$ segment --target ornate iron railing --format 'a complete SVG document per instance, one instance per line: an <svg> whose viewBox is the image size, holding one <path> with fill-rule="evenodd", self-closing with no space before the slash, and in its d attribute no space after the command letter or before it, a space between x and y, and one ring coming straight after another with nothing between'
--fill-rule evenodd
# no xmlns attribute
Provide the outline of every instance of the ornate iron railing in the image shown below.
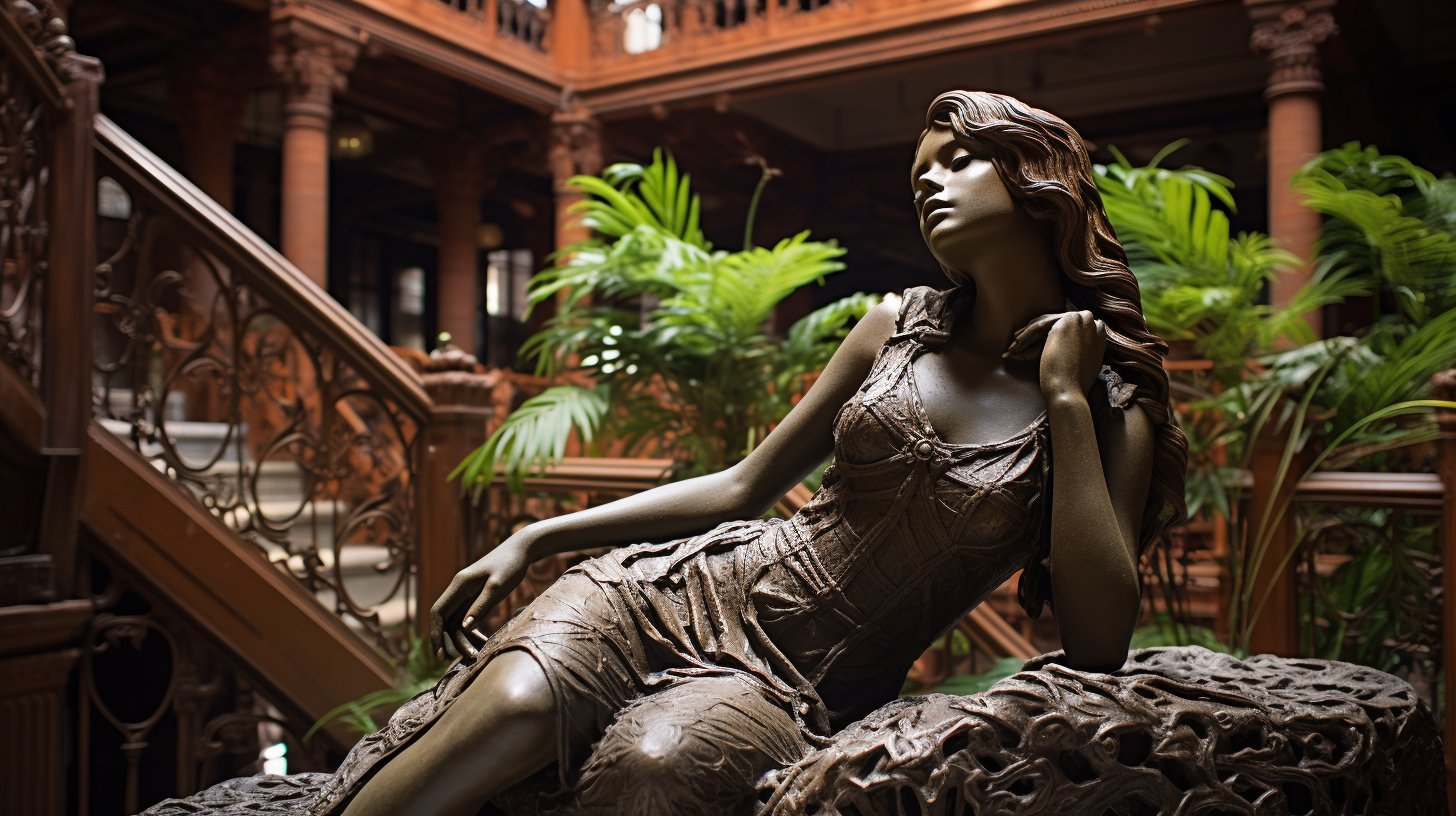
<svg viewBox="0 0 1456 816"><path fill-rule="evenodd" d="M163 798L187 795L227 779L284 769L266 767L267 758L283 760L289 773L332 770L339 758L326 747L327 739L303 740L311 721L268 690L249 670L216 650L207 637L111 564L93 558L86 569L96 592L96 611L81 640L78 685L80 697L76 735L75 812L133 814Z"/></svg>
<svg viewBox="0 0 1456 816"><path fill-rule="evenodd" d="M0 354L38 390L39 384L43 282L48 266L50 234L51 152L53 141L50 132L56 109L19 67L16 57L8 51L0 52Z"/></svg>
<svg viewBox="0 0 1456 816"><path fill-rule="evenodd" d="M98 165L103 205L99 208L94 333L93 415L271 560L388 653L399 654L402 632L417 616L415 589L418 441L431 405L415 374L278 254L115 126L102 119L97 126Z"/></svg>
<svg viewBox="0 0 1456 816"><path fill-rule="evenodd" d="M1443 664L1442 527L1451 522L1442 518L1442 484L1434 473L1319 473L1296 488L1294 509L1298 551L1292 567L1297 587L1299 645L1302 655L1342 660L1381 669L1406 679L1429 704L1436 705Z"/></svg>

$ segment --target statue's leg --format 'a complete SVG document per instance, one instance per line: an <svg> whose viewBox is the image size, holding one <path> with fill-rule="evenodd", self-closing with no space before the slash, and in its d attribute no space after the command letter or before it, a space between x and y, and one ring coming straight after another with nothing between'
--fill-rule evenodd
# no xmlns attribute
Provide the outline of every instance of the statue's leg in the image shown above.
<svg viewBox="0 0 1456 816"><path fill-rule="evenodd" d="M575 803L583 814L623 816L655 816L752 814L756 783L763 772L795 762L809 749L792 717L750 681L729 677L690 679L663 691L644 696L624 709L600 740L582 769Z"/></svg>
<svg viewBox="0 0 1456 816"><path fill-rule="evenodd" d="M450 708L415 741L383 765L351 801L343 816L473 816L486 800L557 758L557 714L551 688L543 669L527 651L512 648L493 657Z"/></svg>

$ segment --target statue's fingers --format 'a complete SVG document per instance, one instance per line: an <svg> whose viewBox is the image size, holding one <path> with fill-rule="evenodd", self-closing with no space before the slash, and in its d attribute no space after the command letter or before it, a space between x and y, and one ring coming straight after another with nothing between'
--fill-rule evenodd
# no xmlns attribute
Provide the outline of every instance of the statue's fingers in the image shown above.
<svg viewBox="0 0 1456 816"><path fill-rule="evenodd" d="M454 588L453 583L431 608L430 617L430 642L437 656L442 660L446 656L445 649L446 644L445 629L445 616L453 605L451 602Z"/></svg>
<svg viewBox="0 0 1456 816"><path fill-rule="evenodd" d="M456 629L451 634L453 640L457 650L462 657L476 658L478 650L466 634L463 629Z"/></svg>
<svg viewBox="0 0 1456 816"><path fill-rule="evenodd" d="M477 619L481 619L498 602L502 585L493 579L487 581L485 586L479 595L466 612L463 625L466 629L473 627Z"/></svg>

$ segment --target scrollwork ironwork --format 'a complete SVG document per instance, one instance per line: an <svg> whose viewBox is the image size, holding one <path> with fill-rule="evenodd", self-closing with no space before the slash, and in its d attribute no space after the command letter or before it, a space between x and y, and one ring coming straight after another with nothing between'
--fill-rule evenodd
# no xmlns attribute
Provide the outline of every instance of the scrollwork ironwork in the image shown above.
<svg viewBox="0 0 1456 816"><path fill-rule="evenodd" d="M1297 506L1297 520L1301 534L1298 569L1302 650L1316 657L1345 660L1378 668L1410 682L1426 701L1435 700L1442 667L1442 562L1438 536L1439 516L1395 509L1302 503Z"/></svg>
<svg viewBox="0 0 1456 816"><path fill-rule="evenodd" d="M400 655L402 630L413 618L417 421L366 381L341 353L295 325L243 278L162 214L136 200L124 225L103 222L100 232L112 253L96 270L95 415L246 540L389 654Z"/></svg>
<svg viewBox="0 0 1456 816"><path fill-rule="evenodd" d="M78 734L79 811L87 813L93 804L131 814L156 800L158 790L185 793L235 776L263 771L261 752L265 746L283 743L295 769L319 771L330 764L318 746L306 744L299 738L308 723L296 714L287 715L257 691L257 682L210 647L204 637L116 573L97 561L92 567L103 585L95 600L98 611L81 643L80 688L82 706ZM109 779L113 773L124 779L120 802L92 802L119 790Z"/></svg>
<svg viewBox="0 0 1456 816"><path fill-rule="evenodd" d="M54 109L35 91L16 62L17 56L0 52L0 355L35 387L39 388L43 283L48 267L50 236L51 152Z"/></svg>

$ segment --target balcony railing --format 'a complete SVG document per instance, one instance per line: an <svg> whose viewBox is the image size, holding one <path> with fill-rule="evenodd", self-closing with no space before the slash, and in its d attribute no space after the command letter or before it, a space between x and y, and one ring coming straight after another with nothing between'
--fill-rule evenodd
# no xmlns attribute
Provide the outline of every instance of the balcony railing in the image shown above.
<svg viewBox="0 0 1456 816"><path fill-rule="evenodd" d="M844 8L850 5L846 0L655 0L628 0L593 6L592 24L596 55L608 58L644 53L689 42L721 39L762 38L771 33L770 29L832 6Z"/></svg>
<svg viewBox="0 0 1456 816"><path fill-rule="evenodd" d="M499 38L516 41L542 51L547 50L547 34L549 15L544 0L540 0L539 4L524 0L439 0L442 4L484 21L494 21L494 33Z"/></svg>

